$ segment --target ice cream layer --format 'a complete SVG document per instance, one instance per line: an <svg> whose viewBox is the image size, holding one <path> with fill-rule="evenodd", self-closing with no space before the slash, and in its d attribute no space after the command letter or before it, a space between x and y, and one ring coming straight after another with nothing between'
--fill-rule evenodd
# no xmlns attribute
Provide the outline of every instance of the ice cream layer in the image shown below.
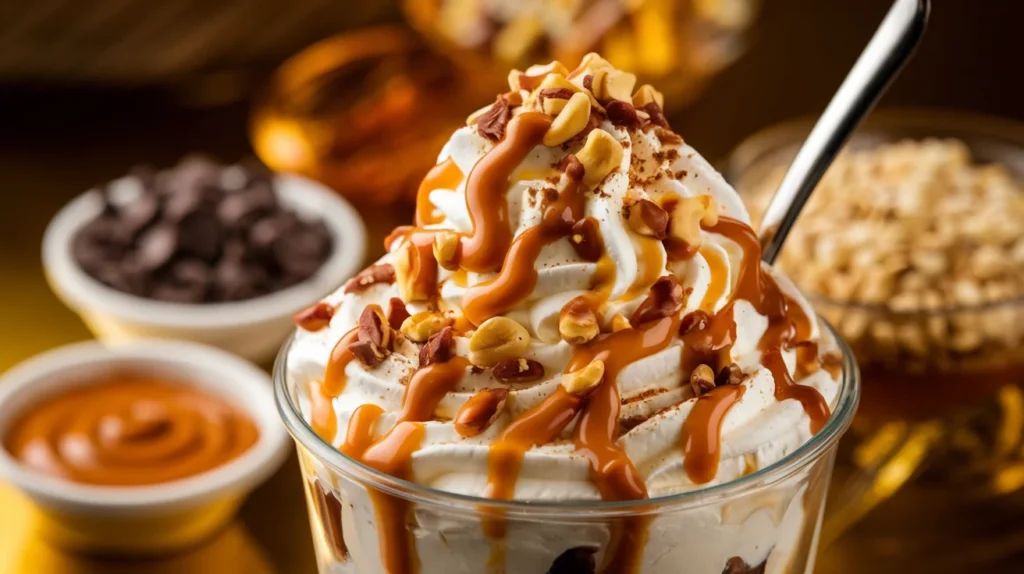
<svg viewBox="0 0 1024 574"><path fill-rule="evenodd" d="M555 63L512 74L509 90L453 134L420 188L415 225L394 231L382 259L298 319L301 327L288 357L289 376L309 386L301 398L305 417L323 438L366 465L431 488L490 499L539 501L624 500L654 498L722 483L771 465L807 441L827 420L838 388L834 341L823 341L810 306L788 281L760 264L760 247L739 196L705 160L670 129L661 112L660 95L648 85L634 91L635 78L591 54L572 72ZM775 544L775 529L737 527L744 537L705 551L712 569L748 547L748 564L762 563ZM406 541L373 540L382 553L366 571L399 572L417 558L405 555ZM621 544L614 556L601 556L607 572L645 571L642 545ZM378 524L389 520L378 501L371 505ZM508 561L481 549L485 560Z"/></svg>

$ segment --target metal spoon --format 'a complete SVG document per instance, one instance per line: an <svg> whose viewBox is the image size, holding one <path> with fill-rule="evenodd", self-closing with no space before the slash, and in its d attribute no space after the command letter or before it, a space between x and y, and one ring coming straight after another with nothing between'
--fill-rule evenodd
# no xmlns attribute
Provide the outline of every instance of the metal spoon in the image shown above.
<svg viewBox="0 0 1024 574"><path fill-rule="evenodd" d="M930 8L930 0L896 0L883 21L845 79L799 151L767 208L760 229L760 239L763 247L762 260L770 264L775 261L787 236L808 198L837 154L910 57L922 37Z"/></svg>

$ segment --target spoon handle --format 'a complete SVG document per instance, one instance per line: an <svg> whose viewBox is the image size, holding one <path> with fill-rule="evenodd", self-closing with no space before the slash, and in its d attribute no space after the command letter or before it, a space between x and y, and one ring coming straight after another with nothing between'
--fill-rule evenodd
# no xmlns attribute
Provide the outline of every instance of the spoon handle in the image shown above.
<svg viewBox="0 0 1024 574"><path fill-rule="evenodd" d="M763 248L762 260L770 264L774 263L788 234L808 198L835 157L851 135L910 57L923 35L930 6L930 0L896 0L890 10L836 93L799 151L767 208L760 229L760 238Z"/></svg>

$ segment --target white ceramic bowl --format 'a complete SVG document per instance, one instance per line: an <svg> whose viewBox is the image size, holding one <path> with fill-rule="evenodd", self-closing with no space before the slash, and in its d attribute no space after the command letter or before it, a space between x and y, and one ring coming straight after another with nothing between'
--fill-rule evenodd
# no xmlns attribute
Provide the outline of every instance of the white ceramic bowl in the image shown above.
<svg viewBox="0 0 1024 574"><path fill-rule="evenodd" d="M188 342L153 340L116 345L92 342L74 344L43 353L11 369L0 378L0 437L5 437L13 422L33 405L67 389L88 384L108 374L130 370L191 384L225 399L247 413L259 429L259 439L247 452L221 466L189 478L150 486L112 487L80 484L45 475L21 465L6 449L0 448L0 478L16 486L35 502L44 536L65 547L92 552L166 552L196 543L230 521L245 496L278 469L290 450L290 440L277 415L270 378L261 368L220 350Z"/></svg>
<svg viewBox="0 0 1024 574"><path fill-rule="evenodd" d="M321 184L296 175L280 174L275 177L275 188L281 204L302 216L322 218L334 237L334 250L317 274L303 282L275 293L239 302L204 304L170 303L142 298L115 290L90 277L75 261L72 254L73 241L79 229L99 214L103 207L103 197L97 189L89 191L69 203L53 218L44 235L42 250L43 264L50 286L62 301L77 313L99 339L116 342L146 338L160 338L190 340L215 346L260 363L271 360L292 328L291 315L330 293L361 268L366 252L366 231L360 216L348 202ZM111 182L112 187L124 182L127 178Z"/></svg>

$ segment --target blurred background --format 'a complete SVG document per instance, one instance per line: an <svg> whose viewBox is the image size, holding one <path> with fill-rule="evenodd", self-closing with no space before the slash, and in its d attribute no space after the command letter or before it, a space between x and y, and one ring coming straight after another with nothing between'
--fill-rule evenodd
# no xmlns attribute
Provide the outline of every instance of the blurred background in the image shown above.
<svg viewBox="0 0 1024 574"><path fill-rule="evenodd" d="M39 264L39 240L47 222L60 207L83 190L120 176L137 163L166 167L194 150L231 162L256 155L272 167L300 171L322 180L357 204L368 224L373 258L385 233L412 214L415 186L452 129L499 91L510 63L546 61L593 44L628 61L666 93L670 122L683 137L723 169L730 152L749 135L781 121L820 113L888 9L887 0L652 1L652 17L635 19L624 29L617 14L595 10L592 23L605 35L561 44L521 21L499 21L494 14L477 15L484 28L459 20L461 2L445 13L447 2L306 0L214 3L173 0L161 2L44 0L0 5L0 324L0 372L28 356L59 344L90 337L85 327L49 293ZM1021 73L1020 22L1024 22L1024 3L1012 0L936 0L921 49L884 98L880 106L956 109L1024 121L1024 77ZM249 501L241 520L194 561L180 560L167 571L187 571L223 552L254 555L255 571L306 572L314 568L302 498L293 462ZM56 564L51 571L110 571L111 566L79 561L39 547L14 520L1 529L0 571L29 572L27 564ZM856 572L856 527L824 550L818 566L824 572ZM642 56L630 51L638 35L662 37L674 46ZM572 2L521 2L523 10L551 14ZM520 46L499 31L514 25L532 41ZM1024 545L997 553L1008 564L1024 559ZM665 21L657 16L659 4L674 15ZM295 536L278 536L282 529L295 530ZM289 511L268 511L272 502ZM281 517L271 529L267 516Z"/></svg>

